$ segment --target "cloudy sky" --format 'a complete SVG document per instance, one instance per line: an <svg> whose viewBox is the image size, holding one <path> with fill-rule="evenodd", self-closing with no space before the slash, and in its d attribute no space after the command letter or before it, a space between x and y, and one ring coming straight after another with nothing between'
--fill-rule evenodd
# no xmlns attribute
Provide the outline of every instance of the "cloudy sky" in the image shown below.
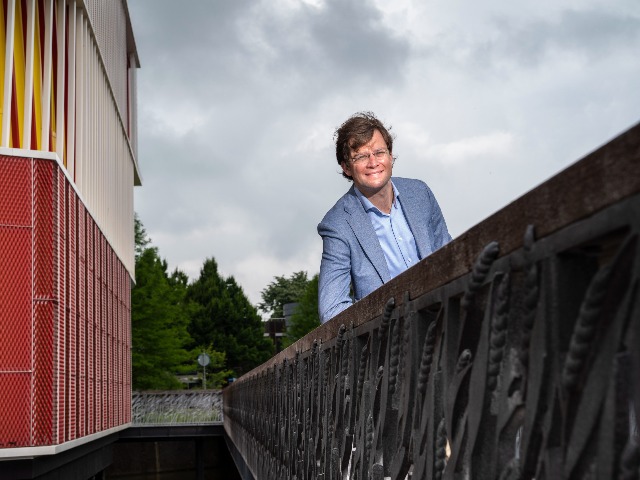
<svg viewBox="0 0 640 480"><path fill-rule="evenodd" d="M304 270L311 275L318 272L322 245L315 228L325 213L351 185L340 176L334 153L333 132L353 112L374 111L394 131L395 175L424 179L436 194L454 238L640 120L640 2L636 0L528 0L519 2L439 0L128 0L141 66L138 73L139 159L144 184L135 193L135 208L162 258L195 279L205 258L214 256L223 275L234 276L254 305L260 301L260 293L274 277Z"/></svg>

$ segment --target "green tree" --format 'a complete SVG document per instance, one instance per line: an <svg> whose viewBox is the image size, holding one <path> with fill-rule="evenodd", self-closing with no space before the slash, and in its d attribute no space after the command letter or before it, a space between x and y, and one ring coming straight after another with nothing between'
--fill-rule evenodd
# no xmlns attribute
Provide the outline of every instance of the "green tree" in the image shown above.
<svg viewBox="0 0 640 480"><path fill-rule="evenodd" d="M184 300L186 289L184 280L187 276L176 270L169 278L166 262L159 257L157 248L148 246L150 242L139 220L136 216L136 284L131 293L132 343L132 377L134 389L168 389L181 388L181 384L174 375L180 364L186 362L188 355L185 348L190 340L187 330L188 320Z"/></svg>
<svg viewBox="0 0 640 480"><path fill-rule="evenodd" d="M204 262L198 279L188 286L187 299L192 303L191 318L189 330L195 345L210 345L214 350L226 353L227 366L237 376L247 372L267 360L273 354L273 348L268 339L264 338L262 322L257 312L233 277L223 279L218 272L218 265L212 257Z"/></svg>
<svg viewBox="0 0 640 480"><path fill-rule="evenodd" d="M316 273L308 283L305 290L299 299L297 307L291 317L289 325L287 329L286 346L290 345L320 325L318 309L318 285L319 275Z"/></svg>
<svg viewBox="0 0 640 480"><path fill-rule="evenodd" d="M146 231L136 212L134 218L134 228L135 250L135 255L136 259L140 256L150 243L151 241L147 236Z"/></svg>
<svg viewBox="0 0 640 480"><path fill-rule="evenodd" d="M258 305L260 309L266 313L271 312L271 318L284 318L283 306L288 303L298 302L304 293L309 282L305 271L294 272L288 279L284 276L276 276L272 282L261 292L262 302Z"/></svg>

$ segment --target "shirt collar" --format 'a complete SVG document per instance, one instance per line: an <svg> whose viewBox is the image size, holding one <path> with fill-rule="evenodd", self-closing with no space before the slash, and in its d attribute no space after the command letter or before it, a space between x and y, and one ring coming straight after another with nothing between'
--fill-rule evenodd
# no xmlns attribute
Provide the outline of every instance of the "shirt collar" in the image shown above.
<svg viewBox="0 0 640 480"><path fill-rule="evenodd" d="M357 196L361 202L366 212L368 212L372 210L380 214L387 215L382 212L367 198L360 192L358 188L354 184L354 189ZM399 193L396 188L391 179L390 181L393 189L393 195L394 200L392 205L392 209L397 207L397 203L396 201L399 197Z"/></svg>

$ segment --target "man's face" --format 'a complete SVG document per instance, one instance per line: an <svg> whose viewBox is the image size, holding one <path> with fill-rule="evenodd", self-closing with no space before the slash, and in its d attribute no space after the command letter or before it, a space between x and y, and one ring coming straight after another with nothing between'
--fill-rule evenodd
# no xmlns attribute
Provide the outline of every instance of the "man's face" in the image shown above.
<svg viewBox="0 0 640 480"><path fill-rule="evenodd" d="M388 151L386 144L380 132L375 130L370 141L356 150L350 149L350 161L342 161L342 169L347 175L351 176L356 187L366 196L377 193L387 185L392 175L392 168L393 162L391 152Z"/></svg>

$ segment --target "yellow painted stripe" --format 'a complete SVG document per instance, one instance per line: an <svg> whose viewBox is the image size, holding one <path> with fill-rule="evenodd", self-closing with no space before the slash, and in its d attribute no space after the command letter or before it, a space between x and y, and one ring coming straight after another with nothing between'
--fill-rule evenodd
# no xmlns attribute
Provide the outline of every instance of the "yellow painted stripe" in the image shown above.
<svg viewBox="0 0 640 480"><path fill-rule="evenodd" d="M49 151L55 152L56 147L56 139L57 135L56 124L56 104L57 102L55 84L54 80L57 78L57 73L58 63L57 58L52 57L52 66L51 70L52 74L52 78L50 83L51 87L50 98L50 128ZM52 36L54 44L56 42L58 25L57 27L58 15L57 16L58 9L54 4L53 13L53 23L52 21L53 28ZM57 55L61 55L59 51Z"/></svg>
<svg viewBox="0 0 640 480"><path fill-rule="evenodd" d="M38 150L41 150L42 146L41 132L42 124L42 74L43 56L41 50L41 28L44 29L44 25L40 25L40 15L39 17L40 2L35 2L35 6L34 13L35 17L34 44L34 76L33 99L34 110L33 120L35 127L35 138L32 139L33 147Z"/></svg>
<svg viewBox="0 0 640 480"><path fill-rule="evenodd" d="M23 148L23 142L24 102L25 66L25 48L23 38L22 1L16 1L16 15L15 24L14 47L14 76L16 89L15 90L16 96L14 104L16 108L12 115L17 115L18 120L17 125L19 132L19 145L9 145L15 148Z"/></svg>
<svg viewBox="0 0 640 480"><path fill-rule="evenodd" d="M1 101L5 95L4 75L5 69L5 61L6 39L6 35L5 24L6 24L4 8L4 3L0 1L0 125L2 125L3 108L3 104Z"/></svg>

